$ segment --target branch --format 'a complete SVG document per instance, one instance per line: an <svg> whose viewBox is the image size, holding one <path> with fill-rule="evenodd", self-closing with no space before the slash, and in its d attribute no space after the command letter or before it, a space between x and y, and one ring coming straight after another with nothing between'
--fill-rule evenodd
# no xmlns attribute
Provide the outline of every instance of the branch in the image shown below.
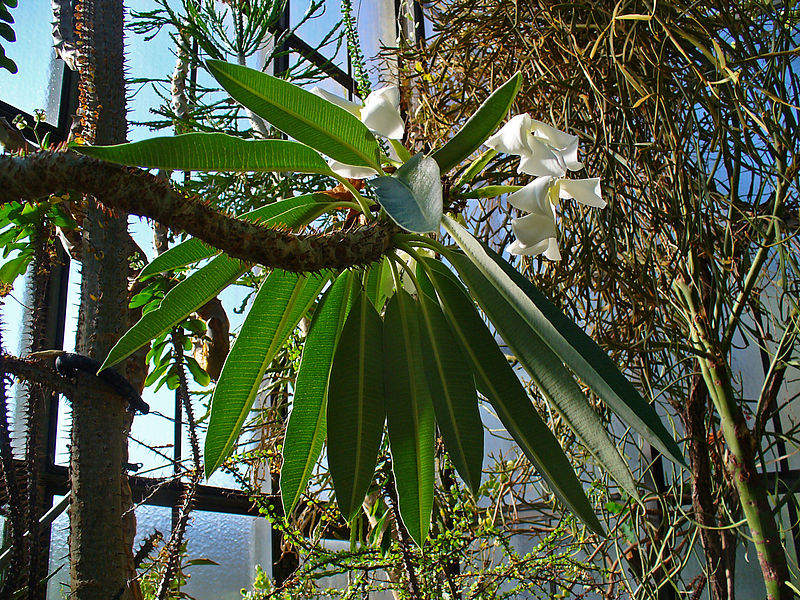
<svg viewBox="0 0 800 600"><path fill-rule="evenodd" d="M216 210L171 188L168 182L140 170L118 166L72 152L61 152L40 152L24 156L0 155L0 205L14 201L31 200L67 190L100 197L105 205L119 211L149 218L161 224L187 233L223 251L233 258L294 272L312 272L368 264L376 261L391 248L394 226L387 221L345 232L337 231L321 234L294 234L239 220Z"/></svg>

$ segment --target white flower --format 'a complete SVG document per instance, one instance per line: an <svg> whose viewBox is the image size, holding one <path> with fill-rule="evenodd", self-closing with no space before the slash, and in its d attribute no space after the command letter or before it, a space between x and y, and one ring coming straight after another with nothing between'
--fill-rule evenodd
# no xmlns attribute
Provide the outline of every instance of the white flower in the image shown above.
<svg viewBox="0 0 800 600"><path fill-rule="evenodd" d="M578 137L565 133L542 122L533 119L526 113L512 118L493 136L486 141L486 145L500 152L520 156L518 172L538 176L550 175L556 177L563 177L568 170L575 171L579 170L584 166L577 160L578 144Z"/></svg>
<svg viewBox="0 0 800 600"><path fill-rule="evenodd" d="M508 253L518 255L544 255L547 259L556 261L561 259L556 237L555 207L561 199L573 198L582 204L602 209L606 204L602 197L600 178L576 180L564 178L568 170L576 171L584 167L578 160L578 138L539 121L531 119L529 115L523 114L514 117L485 143L499 152L520 156L519 172L538 176L534 181L509 196L508 201L514 207L528 214L512 220L512 228L517 239L506 248Z"/></svg>
<svg viewBox="0 0 800 600"><path fill-rule="evenodd" d="M348 111L360 119L374 135L385 138L399 140L403 137L405 126L399 111L400 95L398 86L387 86L371 92L365 100L363 105L344 99L318 87L312 88L311 92ZM327 162L334 172L344 177L354 179L363 179L377 174L376 170L366 167L348 165L331 159Z"/></svg>

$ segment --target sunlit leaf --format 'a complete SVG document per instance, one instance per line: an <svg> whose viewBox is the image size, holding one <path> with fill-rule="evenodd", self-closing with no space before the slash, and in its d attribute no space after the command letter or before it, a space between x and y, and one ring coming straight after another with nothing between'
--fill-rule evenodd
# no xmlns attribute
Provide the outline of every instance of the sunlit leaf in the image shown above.
<svg viewBox="0 0 800 600"><path fill-rule="evenodd" d="M480 485L484 443L483 430L474 380L460 346L444 316L438 303L423 292L419 297L419 321L422 332L422 351L427 379L434 405L436 417L449 455L458 472L475 494Z"/></svg>
<svg viewBox="0 0 800 600"><path fill-rule="evenodd" d="M249 68L216 60L210 60L206 63L210 72L232 97L261 117L294 139L307 145L340 162L350 165L370 167L380 172L380 148L374 136L359 119L345 110L305 90L288 82Z"/></svg>
<svg viewBox="0 0 800 600"><path fill-rule="evenodd" d="M285 140L246 140L221 133L194 132L175 136L153 138L131 143L109 146L88 146L75 144L71 147L78 152L110 162L134 166L170 170L256 172L290 172L330 174L330 168L319 154L304 144Z"/></svg>
<svg viewBox="0 0 800 600"><path fill-rule="evenodd" d="M682 454L653 409L638 393L613 362L578 326L570 321L526 280L500 258L494 259L484 246L455 221L445 215L443 222L448 232L465 253L466 258L460 260L455 253L453 258L471 291L517 356L523 361L528 354L534 360L534 349L525 353L526 333L532 332L565 364L616 413L661 452L679 464L685 464ZM474 277L467 281L465 273L480 273L482 277ZM532 363L525 367L535 378L535 368Z"/></svg>
<svg viewBox="0 0 800 600"><path fill-rule="evenodd" d="M262 284L257 294L226 360L214 391L204 452L206 476L210 476L231 452L261 384L264 373L277 352L322 290L329 277L327 273L320 275L300 275L276 269L269 274Z"/></svg>
<svg viewBox="0 0 800 600"><path fill-rule="evenodd" d="M522 79L521 73L517 73L493 92L464 125L444 146L433 153L432 157L438 164L442 173L446 173L471 154L482 144L503 120L510 109L520 87Z"/></svg>
<svg viewBox="0 0 800 600"><path fill-rule="evenodd" d="M463 353L467 357L479 390L492 404L499 419L555 494L568 507L594 531L601 534L603 530L573 469L555 437L536 411L522 385L477 311L473 302L459 281L441 262L430 259L423 259L436 291L442 309L455 336L459 340Z"/></svg>
<svg viewBox="0 0 800 600"><path fill-rule="evenodd" d="M166 294L157 308L144 314L140 320L126 332L111 350L102 365L101 370L118 363L153 339L176 325L193 312L218 295L220 291L236 280L244 271L243 262L223 255L218 257L180 282Z"/></svg>
<svg viewBox="0 0 800 600"><path fill-rule="evenodd" d="M323 446L326 435L326 416L328 385L334 351L352 303L352 287L357 277L350 271L345 271L326 292L314 315L304 344L302 357L297 374L291 411L289 415L284 441L283 460L280 476L280 487L285 514L291 514L306 486Z"/></svg>

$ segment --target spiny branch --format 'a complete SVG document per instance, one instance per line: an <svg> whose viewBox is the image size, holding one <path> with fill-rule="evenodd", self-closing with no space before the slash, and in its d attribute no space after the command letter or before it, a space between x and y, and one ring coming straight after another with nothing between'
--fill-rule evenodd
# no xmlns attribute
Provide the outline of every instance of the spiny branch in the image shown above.
<svg viewBox="0 0 800 600"><path fill-rule="evenodd" d="M65 152L40 152L24 156L0 156L0 205L18 200L32 200L67 190L101 197L108 207L123 212L149 218L171 228L183 231L223 251L233 258L294 272L312 272L328 269L340 269L374 262L390 249L393 225L384 222L344 232L336 231L323 234L296 234L242 221L218 211L171 188L169 183L143 171L115 165L69 151Z"/></svg>

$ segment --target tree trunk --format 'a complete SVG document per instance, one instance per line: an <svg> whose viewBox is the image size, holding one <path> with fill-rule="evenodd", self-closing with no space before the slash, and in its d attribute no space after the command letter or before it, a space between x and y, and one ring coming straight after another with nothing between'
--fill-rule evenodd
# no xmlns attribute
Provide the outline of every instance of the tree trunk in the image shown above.
<svg viewBox="0 0 800 600"><path fill-rule="evenodd" d="M70 468L72 491L70 511L70 554L71 598L78 600L134 600L140 596L133 566L132 537L135 531L130 493L125 474L127 459L127 436L132 420L122 399L94 383L90 375L81 378L86 393L73 403ZM82 275L77 351L101 360L128 326L128 243L126 214L114 214L89 199L83 226ZM80 4L82 20L78 34L84 41L84 62L81 69L80 107L83 111L83 138L101 145L126 142L126 130L123 42L124 9L121 0L83 0Z"/></svg>

